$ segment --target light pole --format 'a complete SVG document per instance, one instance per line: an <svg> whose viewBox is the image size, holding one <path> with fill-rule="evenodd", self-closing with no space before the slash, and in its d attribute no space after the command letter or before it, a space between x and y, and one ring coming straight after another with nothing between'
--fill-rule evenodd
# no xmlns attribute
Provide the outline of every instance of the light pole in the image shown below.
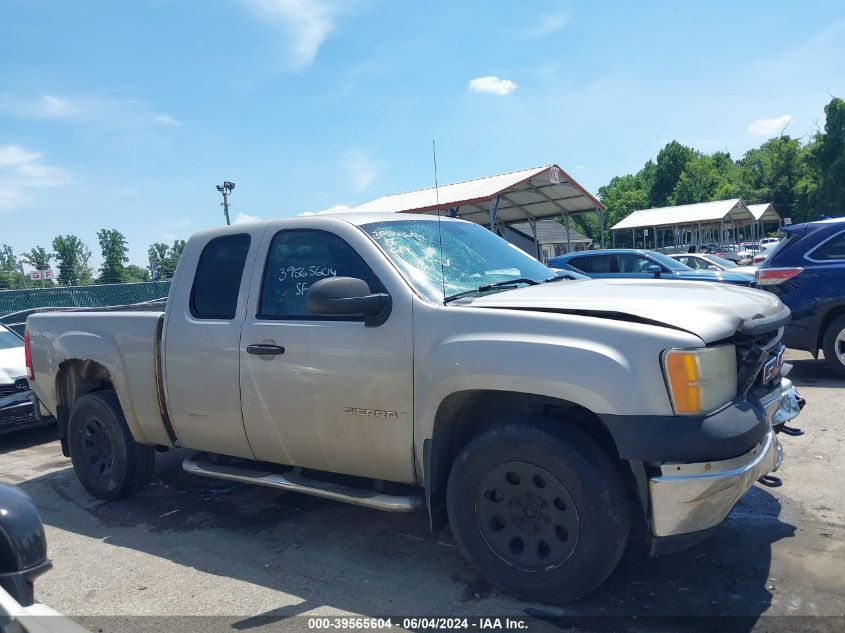
<svg viewBox="0 0 845 633"><path fill-rule="evenodd" d="M223 199L222 207L224 207L224 213L227 225L230 225L228 197L235 187L235 183L228 181L224 181L224 184L216 186L217 190L222 193Z"/></svg>

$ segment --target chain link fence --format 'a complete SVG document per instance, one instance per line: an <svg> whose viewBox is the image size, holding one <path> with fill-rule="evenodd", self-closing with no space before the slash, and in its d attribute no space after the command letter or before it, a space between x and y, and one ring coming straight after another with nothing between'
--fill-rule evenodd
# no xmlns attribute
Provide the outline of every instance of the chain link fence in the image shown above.
<svg viewBox="0 0 845 633"><path fill-rule="evenodd" d="M27 316L36 312L82 308L103 308L148 303L165 299L169 292L171 281L166 281L110 284L99 284L84 286L59 286L0 291L0 322L22 334Z"/></svg>

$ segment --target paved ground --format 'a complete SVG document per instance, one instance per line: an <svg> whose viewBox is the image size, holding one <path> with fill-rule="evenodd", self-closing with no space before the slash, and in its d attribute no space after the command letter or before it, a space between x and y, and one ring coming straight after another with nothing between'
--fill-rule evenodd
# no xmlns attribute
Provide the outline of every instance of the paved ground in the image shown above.
<svg viewBox="0 0 845 633"><path fill-rule="evenodd" d="M749 617L731 620L730 630L843 630L845 619L793 617L845 615L845 383L805 354L789 353L793 379L809 402L798 423L807 432L802 438L783 437L786 454L780 488L754 487L710 539L687 551L648 560L640 542L634 541L611 579L596 594L563 609L527 604L493 592L464 562L448 533L428 534L423 514L390 515L308 497L189 476L178 469L180 454L160 457L154 483L131 499L108 504L91 499L83 490L49 430L0 438L0 479L21 485L36 501L44 520L54 569L37 582L39 600L76 618L94 631L157 630L263 630L284 624L307 630L307 618L287 618L301 614L426 615L488 614L541 618L534 622L554 628L598 630L683 630L677 622L653 617L732 615ZM151 616L218 615L220 619L137 618ZM623 621L606 616L637 616ZM555 620L554 616L573 616L573 620Z"/></svg>

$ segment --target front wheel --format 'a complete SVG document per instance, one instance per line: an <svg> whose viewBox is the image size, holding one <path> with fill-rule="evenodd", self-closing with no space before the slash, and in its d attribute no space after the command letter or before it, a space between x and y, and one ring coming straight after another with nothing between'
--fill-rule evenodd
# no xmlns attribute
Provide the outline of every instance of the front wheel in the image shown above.
<svg viewBox="0 0 845 633"><path fill-rule="evenodd" d="M830 323L825 331L823 338L823 349L826 361L835 371L841 375L845 376L845 314L835 319Z"/></svg>
<svg viewBox="0 0 845 633"><path fill-rule="evenodd" d="M451 529L466 557L487 580L502 589L523 599L558 604L572 601L593 591L610 575L624 551L630 527L628 504L620 476L607 454L589 438L575 429L546 427L526 422L514 422L495 426L472 439L459 454L450 473L447 490L447 505Z"/></svg>
<svg viewBox="0 0 845 633"><path fill-rule="evenodd" d="M154 447L138 444L132 437L115 392L110 390L87 393L78 399L72 409L68 426L68 441L72 463L77 476L87 491L97 498L110 501L123 497L141 488L152 477L155 455Z"/></svg>

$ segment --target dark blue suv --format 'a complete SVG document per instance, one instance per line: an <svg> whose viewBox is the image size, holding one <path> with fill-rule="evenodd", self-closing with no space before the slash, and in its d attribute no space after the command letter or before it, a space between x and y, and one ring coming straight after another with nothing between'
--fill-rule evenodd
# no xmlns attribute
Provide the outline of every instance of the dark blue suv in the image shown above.
<svg viewBox="0 0 845 633"><path fill-rule="evenodd" d="M845 217L784 227L786 236L760 266L756 274L757 287L775 293L792 311L792 321L786 326L783 341L789 347L809 351L816 357L821 348L828 363L839 373L845 376Z"/></svg>

